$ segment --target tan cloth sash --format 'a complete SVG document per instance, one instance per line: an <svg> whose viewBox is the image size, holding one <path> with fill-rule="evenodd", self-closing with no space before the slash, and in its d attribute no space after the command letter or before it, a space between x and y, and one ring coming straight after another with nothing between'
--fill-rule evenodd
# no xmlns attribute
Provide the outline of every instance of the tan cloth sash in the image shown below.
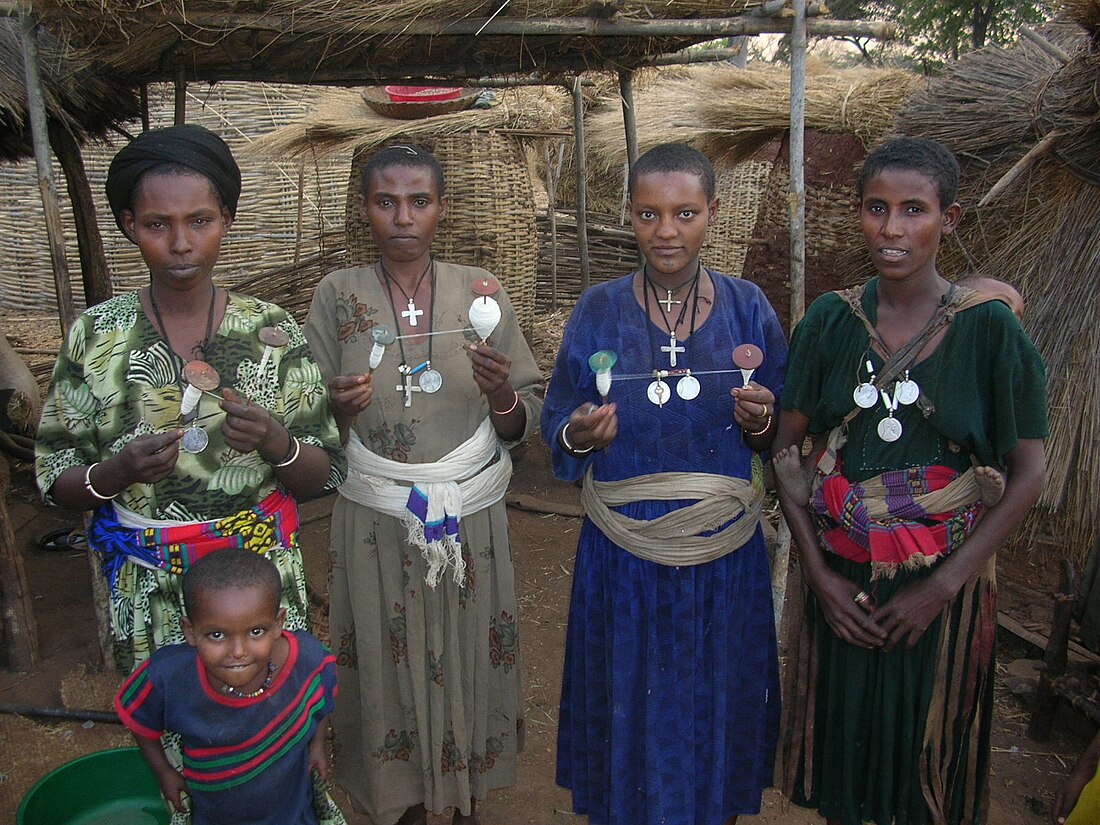
<svg viewBox="0 0 1100 825"><path fill-rule="evenodd" d="M716 474L673 472L644 475L615 482L595 481L590 467L584 481L582 500L590 519L615 544L642 559L668 566L690 566L710 562L738 549L750 540L759 523L764 491L754 488L749 481ZM677 500L698 499L696 503L649 521L633 519L608 508L645 500ZM709 536L699 535L719 528L739 515L743 516L720 532Z"/></svg>
<svg viewBox="0 0 1100 825"><path fill-rule="evenodd" d="M946 513L962 507L973 505L981 497L981 492L974 469L970 468L939 490L913 496L913 501L927 513L934 514ZM861 483L864 493L862 502L871 518L880 520L893 517L889 512L886 500L887 489L880 476L876 476Z"/></svg>

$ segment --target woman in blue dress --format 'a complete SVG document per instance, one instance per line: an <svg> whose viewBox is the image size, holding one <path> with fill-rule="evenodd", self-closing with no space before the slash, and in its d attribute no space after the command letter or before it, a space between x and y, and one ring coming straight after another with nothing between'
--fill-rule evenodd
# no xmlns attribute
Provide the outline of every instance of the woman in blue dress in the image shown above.
<svg viewBox="0 0 1100 825"><path fill-rule="evenodd" d="M772 443L774 400L781 390L786 360L786 340L771 305L756 285L705 270L699 260L706 229L717 210L713 170L704 156L684 144L663 144L639 157L629 178L632 226L646 262L640 271L590 289L579 300L567 326L542 414L542 432L551 449L555 474L565 480L583 479L587 515L579 538L568 625L559 728L557 782L572 791L574 810L595 825L719 825L759 811L761 790L770 785L779 713L778 671L767 551L758 522L763 491L761 454Z"/></svg>

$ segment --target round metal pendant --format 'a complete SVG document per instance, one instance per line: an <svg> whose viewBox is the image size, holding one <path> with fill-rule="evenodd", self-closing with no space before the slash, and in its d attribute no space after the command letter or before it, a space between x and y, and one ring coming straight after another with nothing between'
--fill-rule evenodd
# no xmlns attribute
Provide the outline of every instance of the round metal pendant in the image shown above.
<svg viewBox="0 0 1100 825"><path fill-rule="evenodd" d="M892 417L888 417L881 420L878 425L877 430L879 437L885 442L895 442L901 437L903 430L901 422Z"/></svg>
<svg viewBox="0 0 1100 825"><path fill-rule="evenodd" d="M676 384L676 393L682 399L688 401L695 399L700 394L700 382L693 376L689 375L685 375L678 380Z"/></svg>
<svg viewBox="0 0 1100 825"><path fill-rule="evenodd" d="M920 389L918 384L914 381L906 379L896 384L894 397L897 402L903 405L909 405L915 403L918 399L920 395Z"/></svg>
<svg viewBox="0 0 1100 825"><path fill-rule="evenodd" d="M648 386L647 393L648 399L654 404L660 407L671 399L671 392L669 387L662 379L657 379Z"/></svg>
<svg viewBox="0 0 1100 825"><path fill-rule="evenodd" d="M204 429L197 427L191 427L185 430L180 442L180 447L186 452L194 454L202 452L208 445L209 441L209 437Z"/></svg>
<svg viewBox="0 0 1100 825"><path fill-rule="evenodd" d="M437 392L441 387L443 382L442 375L438 371L429 368L423 371L419 377L418 384L422 391L429 394Z"/></svg>
<svg viewBox="0 0 1100 825"><path fill-rule="evenodd" d="M853 400L860 408L867 409L871 408L877 403L879 394L875 386L866 382L858 385L853 392Z"/></svg>

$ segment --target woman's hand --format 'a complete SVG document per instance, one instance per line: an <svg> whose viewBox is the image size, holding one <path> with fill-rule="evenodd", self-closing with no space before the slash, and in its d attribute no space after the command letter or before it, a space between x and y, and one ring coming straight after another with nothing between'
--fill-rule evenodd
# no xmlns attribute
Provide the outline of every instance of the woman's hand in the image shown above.
<svg viewBox="0 0 1100 825"><path fill-rule="evenodd" d="M955 596L956 592L942 584L934 574L926 578L907 585L895 593L885 605L875 612L876 623L889 635L884 648L888 652L904 642L906 649L913 648L931 623L935 620Z"/></svg>
<svg viewBox="0 0 1100 825"><path fill-rule="evenodd" d="M270 462L279 462L290 448L290 436L283 426L274 420L266 408L247 399L231 388L226 388L220 405L227 415L220 428L228 447L241 453L258 451L263 459Z"/></svg>
<svg viewBox="0 0 1100 825"><path fill-rule="evenodd" d="M109 487L108 493L114 493L136 483L155 484L169 477L173 472L179 456L179 442L183 434L182 428L167 432L138 436L133 439L112 459L103 463L97 470L96 488ZM99 480L99 474L108 475L112 484L102 484Z"/></svg>
<svg viewBox="0 0 1100 825"><path fill-rule="evenodd" d="M336 418L350 420L369 406L373 397L373 389L371 383L371 375L366 374L335 375L328 383L329 401L331 410Z"/></svg>
<svg viewBox="0 0 1100 825"><path fill-rule="evenodd" d="M587 402L574 410L566 424L568 444L576 452L592 449L602 449L612 442L617 435L617 407L615 402L600 406Z"/></svg>
<svg viewBox="0 0 1100 825"><path fill-rule="evenodd" d="M751 380L747 386L732 388L731 394L735 400L734 413L735 420L740 427L748 433L760 433L769 426L769 419L773 415L775 406L775 396L769 389Z"/></svg>
<svg viewBox="0 0 1100 825"><path fill-rule="evenodd" d="M808 581L822 609L826 621L837 636L847 643L867 649L882 648L888 635L881 625L879 614L869 599L863 600L863 606L855 602L856 597L862 593L856 584L842 576L826 568L813 579Z"/></svg>
<svg viewBox="0 0 1100 825"><path fill-rule="evenodd" d="M512 399L512 390L509 385L511 360L507 355L496 350L485 342L465 346L471 358L473 377L480 390L491 402L498 401L510 403ZM508 386L507 392L501 392ZM495 398L501 395L505 398Z"/></svg>

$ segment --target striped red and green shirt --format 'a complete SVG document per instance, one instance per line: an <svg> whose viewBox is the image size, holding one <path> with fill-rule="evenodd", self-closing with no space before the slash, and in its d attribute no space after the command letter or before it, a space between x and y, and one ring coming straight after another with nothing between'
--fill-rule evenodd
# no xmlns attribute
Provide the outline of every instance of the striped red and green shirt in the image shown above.
<svg viewBox="0 0 1100 825"><path fill-rule="evenodd" d="M337 689L335 659L308 631L284 632L289 645L289 656L270 687L258 697L238 699L212 689L195 649L187 645L174 645L159 650L127 679L116 698L116 708L123 723L137 736L158 739L164 730L180 733L183 745L183 774L192 798L192 825L312 825L317 821L313 813L308 747L318 724L332 711Z"/></svg>

